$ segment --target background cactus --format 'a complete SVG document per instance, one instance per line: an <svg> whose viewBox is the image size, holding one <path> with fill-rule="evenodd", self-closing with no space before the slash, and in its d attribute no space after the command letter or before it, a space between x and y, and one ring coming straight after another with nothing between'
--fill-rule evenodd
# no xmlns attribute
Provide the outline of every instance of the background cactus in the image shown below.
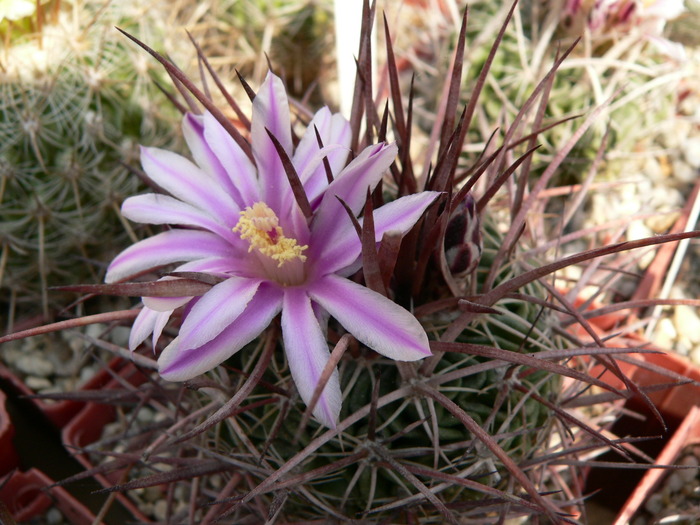
<svg viewBox="0 0 700 525"><path fill-rule="evenodd" d="M66 296L47 292L47 287L82 281L90 282L100 277L102 262L127 242L129 232L120 219L119 207L124 197L138 191L141 184L129 169L138 157L138 142L169 145L177 135L174 114L154 84L148 65L124 44L104 33L106 27L121 25L138 33L147 20L138 20L127 10L120 11L113 5L106 12L102 2L85 2L50 11L43 7L32 16L45 18L40 32L8 31L9 44L2 53L0 80L0 237L3 263L0 267L1 307L10 324L16 309L25 314L42 312L45 316Z"/></svg>
<svg viewBox="0 0 700 525"><path fill-rule="evenodd" d="M194 49L187 43L184 29L173 35L171 23L191 30L228 86L235 77L235 68L252 77L262 72L265 53L287 73L291 85L300 97L318 81L327 53L328 10L310 2L240 2L218 5L205 13L186 1L167 5L155 1L138 6L96 0L74 4L57 2L42 6L31 15L0 22L0 34L8 44L0 57L0 249L0 310L7 314L8 328L19 311L23 316L41 312L46 318L57 305L65 305L66 295L47 291L47 287L100 280L103 264L135 237L118 211L123 197L137 193L142 185L128 168L137 165L138 144L172 147L180 135L178 113L156 86L154 79L165 85L164 75L137 50L125 43L113 26L121 28L169 54L191 73L198 71Z"/></svg>

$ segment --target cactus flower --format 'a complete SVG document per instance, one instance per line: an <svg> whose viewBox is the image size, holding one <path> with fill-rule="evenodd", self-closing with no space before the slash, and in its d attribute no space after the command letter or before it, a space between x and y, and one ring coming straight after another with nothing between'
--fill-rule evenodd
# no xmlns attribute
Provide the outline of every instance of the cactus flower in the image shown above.
<svg viewBox="0 0 700 525"><path fill-rule="evenodd" d="M682 14L685 10L684 0L567 0L562 11L564 22L571 32L576 33L580 32L583 23L594 37L609 37L617 32L628 32L635 29L663 53L676 60L681 61L685 60L685 51L682 45L663 38L662 34L666 21L676 18Z"/></svg>
<svg viewBox="0 0 700 525"><path fill-rule="evenodd" d="M397 155L397 145L382 143L367 147L346 166L350 137L349 122L325 108L318 110L296 148L293 144L288 99L281 80L269 73L253 102L251 138L252 161L211 114L186 115L183 122L184 135L195 162L162 149L142 147L142 169L169 195L145 194L126 199L121 210L126 218L141 223L174 225L168 230L132 245L116 257L107 271L106 282L114 282L161 265L181 263L175 271L205 273L217 278L218 283L200 297L147 297L132 329L129 343L132 350L153 333L154 344L174 309L185 306L178 335L158 357L159 374L168 381L185 381L214 368L261 334L280 312L284 346L291 375L304 402L308 404L330 355L324 326L329 314L361 342L384 356L401 361L417 360L430 355L427 334L414 316L391 300L346 278L361 266L361 243L341 199L356 216L363 209L368 189L373 190ZM399 198L373 211L377 243L386 232L403 234L410 229L439 194L432 191ZM341 390L336 370L325 387L314 409L314 417L326 426L335 427L341 409ZM270 135L274 136L292 162L310 206L303 213ZM333 177L330 181L322 159L327 158ZM315 128L320 135L323 147L318 145Z"/></svg>

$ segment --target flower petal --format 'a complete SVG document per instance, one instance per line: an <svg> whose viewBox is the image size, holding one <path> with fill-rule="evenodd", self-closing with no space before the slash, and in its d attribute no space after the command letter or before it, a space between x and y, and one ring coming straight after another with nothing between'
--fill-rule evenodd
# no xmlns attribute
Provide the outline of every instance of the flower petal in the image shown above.
<svg viewBox="0 0 700 525"><path fill-rule="evenodd" d="M282 293L280 289L263 283L243 313L221 333L215 338L196 349L182 352L179 342L179 337L164 349L158 360L159 372L162 377L169 381L185 381L210 370L233 355L239 350L258 336L270 323L279 312L282 306Z"/></svg>
<svg viewBox="0 0 700 525"><path fill-rule="evenodd" d="M207 112L203 115L204 137L208 146L215 155L227 173L228 177L231 181L235 191L230 193L242 209L260 200L260 191L255 167L251 161L211 113Z"/></svg>
<svg viewBox="0 0 700 525"><path fill-rule="evenodd" d="M212 287L212 288L203 295L184 320L179 332L180 346L181 351L187 351L201 346L218 335L228 326L244 311L260 285L261 281L237 277L232 277Z"/></svg>
<svg viewBox="0 0 700 525"><path fill-rule="evenodd" d="M192 298L190 295L185 297L142 297L142 300L145 306L152 310L159 312L171 312L190 301Z"/></svg>
<svg viewBox="0 0 700 525"><path fill-rule="evenodd" d="M340 113L332 114L326 106L317 111L301 139L294 153L293 162L303 184L310 202L316 198L328 184L324 166L322 162L323 155L317 159L319 148L315 129L317 129L326 153L331 170L334 176L338 175L344 166L350 150L351 136L350 123Z"/></svg>
<svg viewBox="0 0 700 525"><path fill-rule="evenodd" d="M346 329L360 341L377 352L390 358L401 361L414 361L431 355L425 330L413 315L399 305L369 289L344 278L331 274L311 284L308 291L309 295L324 308Z"/></svg>
<svg viewBox="0 0 700 525"><path fill-rule="evenodd" d="M398 147L394 144L387 145L382 143L365 148L334 180L327 188L319 205L312 223L312 231L317 243L326 244L333 230L329 225L336 225L350 222L346 211L339 201L337 197L343 200L356 216L361 211L366 199L367 190L373 190L396 157Z"/></svg>
<svg viewBox="0 0 700 525"><path fill-rule="evenodd" d="M162 316L163 312L158 312L144 306L140 311L135 319L130 333L128 345L129 349L133 351L150 335L152 334L157 321L160 316Z"/></svg>
<svg viewBox="0 0 700 525"><path fill-rule="evenodd" d="M198 166L206 173L216 180L234 199L241 208L240 195L230 179L226 170L209 145L205 137L204 116L187 113L184 117L182 123L183 134L193 158Z"/></svg>
<svg viewBox="0 0 700 525"><path fill-rule="evenodd" d="M282 315L282 327L285 350L291 373L297 388L304 402L308 405L312 398L320 377L330 355L325 335L322 331L305 290L298 288L285 288ZM342 400L338 373L335 369L326 385L313 411L314 416L323 424L331 428L335 428L340 412Z"/></svg>
<svg viewBox="0 0 700 525"><path fill-rule="evenodd" d="M238 219L238 213L240 209L227 192L209 175L187 159L175 153L157 148L149 148L141 146L141 163L146 174L157 184L169 193L179 199L209 213L227 223L235 224Z"/></svg>
<svg viewBox="0 0 700 525"><path fill-rule="evenodd" d="M213 233L195 230L184 230L174 229L156 235L141 241L127 248L114 259L108 268L105 282L111 283L143 271L163 265L181 261L187 261L211 257L226 257L230 259L231 266L235 268L237 250L232 245Z"/></svg>
<svg viewBox="0 0 700 525"><path fill-rule="evenodd" d="M165 224L191 226L195 226L209 230L225 238L235 238L231 230L235 224L225 225L221 223L204 211L182 201L166 195L156 194L145 194L127 198L122 205L122 214L129 220L145 224Z"/></svg>
<svg viewBox="0 0 700 525"><path fill-rule="evenodd" d="M403 235L412 228L428 207L441 193L427 191L402 197L386 204L373 212L375 235L375 239L378 243L385 233L394 233ZM341 227L337 227L326 243L318 242L312 237L310 245L312 256L317 258L317 268L324 274L333 273L353 263L361 254L361 244L358 236L350 221L346 220Z"/></svg>
<svg viewBox="0 0 700 525"><path fill-rule="evenodd" d="M188 262L174 269L173 272L185 272L204 273L218 275L227 278L231 275L231 272L235 269L235 275L254 275L257 268L256 262L244 257L245 252L236 255L235 268L232 268L231 256L204 258Z"/></svg>
<svg viewBox="0 0 700 525"><path fill-rule="evenodd" d="M291 124L288 99L282 81L269 71L253 102L253 109L251 131L253 155L258 168L259 182L263 199L279 216L285 209L292 198L291 188L279 156L268 134L267 129L277 139L289 157L292 158L293 146L291 135Z"/></svg>

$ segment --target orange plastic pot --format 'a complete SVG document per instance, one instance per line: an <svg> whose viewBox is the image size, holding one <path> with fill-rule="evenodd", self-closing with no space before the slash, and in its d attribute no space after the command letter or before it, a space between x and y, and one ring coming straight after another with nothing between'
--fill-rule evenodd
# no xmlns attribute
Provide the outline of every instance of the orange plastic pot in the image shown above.
<svg viewBox="0 0 700 525"><path fill-rule="evenodd" d="M0 490L0 500L5 502L10 513L17 522L28 521L41 515L54 504L67 519L74 525L89 525L94 522L95 517L84 505L71 496L69 492L59 486L52 486L55 482L39 470L31 468L25 472L17 471L13 473Z"/></svg>
<svg viewBox="0 0 700 525"><path fill-rule="evenodd" d="M681 453L685 447L700 443L700 406L692 406L681 424L668 441L654 463L660 465L672 465L678 460ZM649 469L640 482L624 504L612 525L624 525L628 523L659 485L666 473L666 469Z"/></svg>
<svg viewBox="0 0 700 525"><path fill-rule="evenodd" d="M619 362L621 370L640 387L648 387L648 396L662 417L666 428L660 423L645 401L636 395L624 404L627 413L633 412L635 416L624 415L611 427L611 431L618 436L647 437L651 440L635 443L637 447L653 458L656 465L672 465L679 453L687 445L700 442L700 369L683 357L670 353L656 354L638 354L634 357L642 363ZM598 460L622 462L619 469L601 468L586 469L586 494L596 493L590 500L596 505L608 509L615 525L626 524L653 491L668 470L661 468L651 468L645 471L624 469L624 459L613 453L607 453ZM600 378L618 388L624 388L621 380L606 369ZM685 377L671 378L665 371Z"/></svg>
<svg viewBox="0 0 700 525"><path fill-rule="evenodd" d="M0 389L0 476L19 466L19 460L12 441L15 433L13 424L6 409L6 396Z"/></svg>
<svg viewBox="0 0 700 525"><path fill-rule="evenodd" d="M52 505L56 506L73 525L89 525L96 522L95 510L90 510L81 497L72 496L70 486L62 487L54 486L55 479L35 467L24 471L17 470L22 462L14 441L18 438L16 429L5 406L6 395L0 390L0 496L0 500L6 505L14 519L19 522L29 520L41 515ZM61 438L68 449L85 468L93 467L83 454L75 455L75 449L84 447L100 438L104 427L116 418L116 410L113 406L91 402L67 401L52 404L31 398L32 404L43 414L36 414L47 421L49 425L61 430ZM121 388L124 381L136 387L148 378L131 363L121 358L115 358L110 363L83 386L81 390L99 390ZM150 522L126 496L117 493L113 507L117 507L116 518L104 523L124 523L125 521ZM0 374L5 383L10 383L14 391L22 396L34 394L18 378L2 366ZM117 480L94 475L98 485L90 490L112 486Z"/></svg>

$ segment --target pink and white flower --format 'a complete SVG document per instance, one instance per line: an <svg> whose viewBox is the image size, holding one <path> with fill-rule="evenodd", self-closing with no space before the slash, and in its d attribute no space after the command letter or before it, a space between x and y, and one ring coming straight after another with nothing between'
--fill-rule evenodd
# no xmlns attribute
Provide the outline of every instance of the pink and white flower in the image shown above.
<svg viewBox="0 0 700 525"><path fill-rule="evenodd" d="M605 38L621 33L627 33L633 30L637 31L653 44L662 52L679 61L685 59L685 54L683 46L662 37L663 30L666 22L676 18L685 11L684 0L567 0L563 11L564 23L575 33L579 32L585 27L594 37Z"/></svg>
<svg viewBox="0 0 700 525"><path fill-rule="evenodd" d="M410 312L383 296L348 279L361 262L361 242L339 198L357 215L362 211L368 190L374 189L397 155L397 145L382 143L367 147L346 165L350 141L350 124L340 115L323 108L316 113L297 147L293 146L288 99L281 80L269 73L253 102L251 138L253 162L210 113L185 116L182 128L194 162L166 150L142 147L141 158L144 172L168 194L147 194L128 198L121 209L126 218L140 223L176 225L169 230L134 244L117 256L108 269L106 282L115 282L151 268L181 262L175 271L207 273L222 280L201 297L143 297L144 306L133 326L129 344L132 350L153 333L154 345L174 309L185 306L179 334L158 357L159 372L165 380L185 381L214 368L257 337L280 312L284 346L291 374L304 402L309 403L329 355L323 320L328 313L361 342L384 356L401 361L414 361L431 355L425 330ZM377 243L386 232L405 234L437 197L437 192L425 192L397 199L373 211ZM334 427L342 404L337 370L326 384L313 415L326 426ZM293 163L312 211L305 215L298 204L279 155L268 133L274 136ZM334 178L329 183L322 159L327 158ZM324 146L320 149L314 129L318 130Z"/></svg>

